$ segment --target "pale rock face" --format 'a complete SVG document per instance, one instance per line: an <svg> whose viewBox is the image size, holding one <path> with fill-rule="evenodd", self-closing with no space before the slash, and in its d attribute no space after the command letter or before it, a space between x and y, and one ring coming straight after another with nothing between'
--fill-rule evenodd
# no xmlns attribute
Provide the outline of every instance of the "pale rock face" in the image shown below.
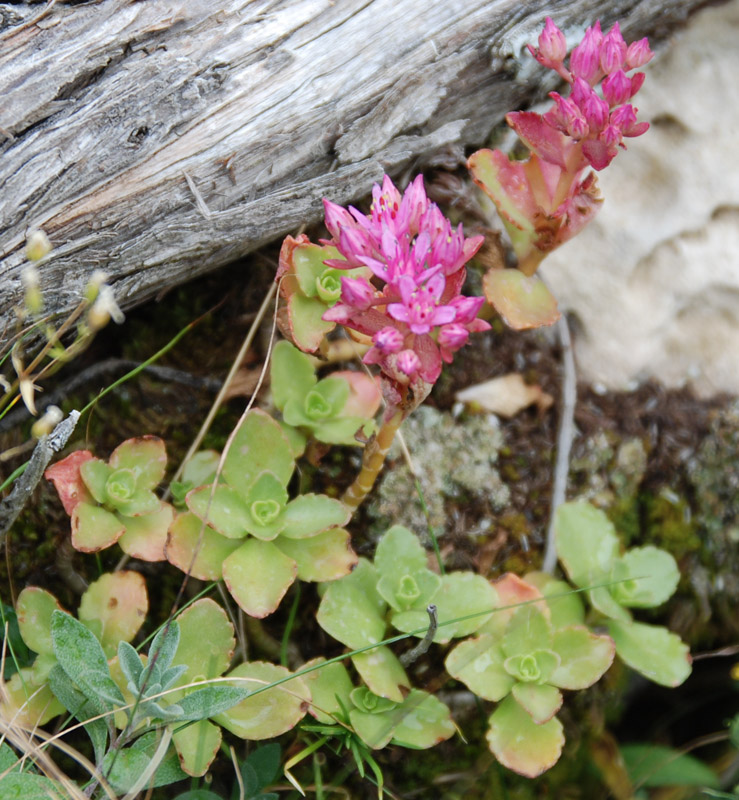
<svg viewBox="0 0 739 800"><path fill-rule="evenodd" d="M646 66L647 79L636 100L640 119L651 121L653 127L643 136L628 141L628 146L598 178L606 201L598 216L579 236L548 257L540 271L564 309L574 313L583 326L575 344L580 378L618 389L653 375L672 387L689 382L704 396L723 390L739 393L739 91L736 77L739 73L739 0L701 12L662 55Z"/></svg>

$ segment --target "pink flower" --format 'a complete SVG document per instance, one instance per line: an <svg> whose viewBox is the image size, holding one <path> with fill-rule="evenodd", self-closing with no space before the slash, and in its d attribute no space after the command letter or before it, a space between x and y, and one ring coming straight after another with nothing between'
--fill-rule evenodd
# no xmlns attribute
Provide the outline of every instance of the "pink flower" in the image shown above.
<svg viewBox="0 0 739 800"><path fill-rule="evenodd" d="M630 44L627 49L626 62L627 69L635 69L643 66L651 60L654 54L649 47L647 37Z"/></svg>
<svg viewBox="0 0 739 800"><path fill-rule="evenodd" d="M602 89L604 97L611 107L626 103L633 96L632 87L632 79L627 77L623 69L619 69L606 77L602 84Z"/></svg>
<svg viewBox="0 0 739 800"><path fill-rule="evenodd" d="M581 78L593 86L601 75L600 60L600 49L603 38L599 20L593 26L588 28L581 43L573 49L570 58L570 70L573 76Z"/></svg>
<svg viewBox="0 0 739 800"><path fill-rule="evenodd" d="M366 363L378 364L393 387L394 397L403 385L421 382L428 390L438 377L443 359L448 361L452 352L462 346L472 331L488 329L489 325L475 318L484 298L466 298L460 294L465 275L465 265L483 243L483 237L465 238L461 224L455 230L435 204L428 201L421 176L417 177L401 195L386 175L381 185L373 188L370 213L366 215L354 208L344 209L324 200L331 244L339 249L344 261L328 262L330 266L360 265L368 267L374 276L371 281L360 278L343 278L341 301L325 313L323 319L336 322L372 338L373 345L364 358Z"/></svg>
<svg viewBox="0 0 739 800"><path fill-rule="evenodd" d="M540 63L549 68L558 70L563 69L563 61L567 53L567 46L565 36L555 24L550 17L547 17L544 29L538 38L539 47L536 49L529 45L528 48L531 53Z"/></svg>
<svg viewBox="0 0 739 800"><path fill-rule="evenodd" d="M619 23L617 21L608 33L604 38L600 50L600 65L603 72L608 75L622 68L625 64L627 53L627 46L620 31Z"/></svg>

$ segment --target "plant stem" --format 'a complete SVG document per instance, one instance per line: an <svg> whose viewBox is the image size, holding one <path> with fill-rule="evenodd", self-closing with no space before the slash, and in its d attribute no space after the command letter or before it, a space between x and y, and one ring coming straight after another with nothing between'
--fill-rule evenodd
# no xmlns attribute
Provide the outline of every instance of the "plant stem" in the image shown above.
<svg viewBox="0 0 739 800"><path fill-rule="evenodd" d="M371 440L365 449L361 470L350 487L346 490L342 498L342 502L353 510L359 507L371 490L378 476L396 434L405 416L402 410L397 410L393 415L383 423L375 438Z"/></svg>

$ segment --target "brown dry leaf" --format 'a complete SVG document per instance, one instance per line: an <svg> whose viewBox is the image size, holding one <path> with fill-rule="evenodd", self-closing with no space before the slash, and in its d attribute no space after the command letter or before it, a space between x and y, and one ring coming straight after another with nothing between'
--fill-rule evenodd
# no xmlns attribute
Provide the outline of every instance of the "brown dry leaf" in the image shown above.
<svg viewBox="0 0 739 800"><path fill-rule="evenodd" d="M531 405L535 403L542 414L554 403L552 396L543 391L539 385L527 385L520 373L511 373L467 388L457 393L455 399L475 408L490 412L503 417L510 418Z"/></svg>
<svg viewBox="0 0 739 800"><path fill-rule="evenodd" d="M257 368L242 368L238 370L225 394L224 401L236 397L251 397L258 383L260 375L262 370L261 366Z"/></svg>

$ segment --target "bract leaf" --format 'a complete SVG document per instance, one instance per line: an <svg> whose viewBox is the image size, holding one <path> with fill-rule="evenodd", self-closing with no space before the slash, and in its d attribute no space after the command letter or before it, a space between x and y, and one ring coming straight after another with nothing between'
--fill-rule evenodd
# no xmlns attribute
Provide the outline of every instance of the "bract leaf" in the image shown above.
<svg viewBox="0 0 739 800"><path fill-rule="evenodd" d="M187 775L198 777L204 776L220 748L222 737L220 728L207 720L203 719L186 727L179 727L176 722L172 727L174 728L173 741L179 760L180 766Z"/></svg>
<svg viewBox="0 0 739 800"><path fill-rule="evenodd" d="M16 609L18 625L22 639L29 648L39 654L53 654L53 648L50 627L53 610L63 610L55 597L48 592L38 587L27 587L21 591L17 600Z"/></svg>
<svg viewBox="0 0 739 800"><path fill-rule="evenodd" d="M508 326L515 330L523 330L553 325L561 317L556 300L544 282L536 275L528 276L516 268L490 269L483 278L483 287L486 299L498 312Z"/></svg>
<svg viewBox="0 0 739 800"><path fill-rule="evenodd" d="M297 564L297 578L306 581L332 581L349 574L358 561L358 557L351 548L350 535L344 528L333 528L310 537L302 539L290 539L280 535L275 542L277 547Z"/></svg>
<svg viewBox="0 0 739 800"><path fill-rule="evenodd" d="M294 471L294 460L290 445L279 424L264 412L253 408L246 416L235 436L224 463L223 476L229 485L243 496L262 472L272 472L285 487Z"/></svg>
<svg viewBox="0 0 739 800"><path fill-rule="evenodd" d="M295 562L279 550L273 543L249 538L223 562L223 577L229 591L242 609L251 616L262 618L273 612L278 606L282 598L297 576L297 566Z"/></svg>
<svg viewBox="0 0 739 800"><path fill-rule="evenodd" d="M626 624L611 619L608 623L609 631L615 643L617 653L626 664L654 682L665 686L676 687L683 683L690 674L692 668L688 646L677 636L663 627L634 622Z"/></svg>
<svg viewBox="0 0 739 800"><path fill-rule="evenodd" d="M345 709L350 705L349 695L354 688L346 668L341 662L334 662L301 676L309 689L312 700L309 710L310 714L323 724L334 724L337 717L343 716L342 703ZM320 657L307 662L303 668L307 668L325 661L324 657Z"/></svg>
<svg viewBox="0 0 739 800"><path fill-rule="evenodd" d="M534 232L534 222L539 210L528 182L522 163L510 161L507 155L498 150L483 149L472 154L468 161L468 167L474 180L494 202L501 216L518 229L530 232Z"/></svg>
<svg viewBox="0 0 739 800"><path fill-rule="evenodd" d="M512 690L515 680L503 667L505 655L493 636L486 633L476 638L467 640L457 645L446 658L445 666L451 676L461 681L473 692L481 698L496 702L501 700Z"/></svg>
<svg viewBox="0 0 739 800"><path fill-rule="evenodd" d="M352 649L357 649L382 641L386 628L384 617L386 605L376 591L377 573L374 567L364 559L359 559L358 565L351 574L329 584L321 601L317 614L317 622L329 634Z"/></svg>
<svg viewBox="0 0 739 800"><path fill-rule="evenodd" d="M296 498L287 505L284 514L284 527L280 535L292 539L302 539L313 536L320 532L331 528L345 525L351 517L351 510L338 500L320 494L305 494Z"/></svg>
<svg viewBox="0 0 739 800"><path fill-rule="evenodd" d="M101 507L81 502L76 505L72 514L72 535L71 539L73 547L82 552L95 552L108 547L115 543L125 533L125 524L115 515Z"/></svg>
<svg viewBox="0 0 739 800"><path fill-rule="evenodd" d="M204 523L195 514L188 512L177 516L170 528L166 546L166 555L169 562L198 579L216 581L222 579L222 565L224 560L241 545L241 541L226 538Z"/></svg>
<svg viewBox="0 0 739 800"><path fill-rule="evenodd" d="M566 166L563 156L566 147L572 140L567 140L564 135L545 122L539 113L525 112L512 112L506 115L506 120L528 148L540 158L565 170Z"/></svg>
<svg viewBox="0 0 739 800"><path fill-rule="evenodd" d="M174 517L174 509L169 503L163 503L160 510L150 514L127 518L125 533L119 538L118 543L122 550L132 557L151 562L166 560L165 549L168 531Z"/></svg>
<svg viewBox="0 0 739 800"><path fill-rule="evenodd" d="M113 469L132 469L136 475L137 486L148 489L154 489L164 477L167 460L165 445L161 438L154 436L143 436L126 440L116 448L111 455L109 463Z"/></svg>
<svg viewBox="0 0 739 800"><path fill-rule="evenodd" d="M44 477L53 483L62 502L65 512L70 516L79 502L91 503L93 499L80 474L80 467L86 461L95 457L89 450L78 450L48 468L44 473Z"/></svg>
<svg viewBox="0 0 739 800"><path fill-rule="evenodd" d="M576 690L586 688L597 682L610 666L615 655L615 644L609 637L591 633L586 627L569 627L555 631L552 638L551 649L560 656L561 662L549 679L549 683L564 689Z"/></svg>
<svg viewBox="0 0 739 800"><path fill-rule="evenodd" d="M148 610L148 599L144 579L140 573L132 571L121 571L113 573L104 574L89 586L82 597L77 617L85 623L95 620L100 623L99 639L108 659L116 654L119 641L129 642L134 638L144 621Z"/></svg>
<svg viewBox="0 0 739 800"><path fill-rule="evenodd" d="M112 706L124 704L123 697L111 677L105 654L100 644L91 631L80 622L64 612L56 610L52 613L51 630L55 657L66 673L82 691L88 700L94 703L98 709L107 710Z"/></svg>
<svg viewBox="0 0 739 800"><path fill-rule="evenodd" d="M400 703L404 700L405 693L400 688L410 689L410 682L400 661L388 647L383 646L352 656L352 661L359 674L373 694Z"/></svg>
<svg viewBox="0 0 739 800"><path fill-rule="evenodd" d="M240 738L254 740L273 738L293 728L305 714L310 705L310 693L302 679L294 677L284 683L249 697L230 709L213 717L216 722ZM228 677L241 679L233 684L254 691L263 689L265 685L288 677L292 674L286 668L265 662L248 662L240 665L230 672Z"/></svg>
<svg viewBox="0 0 739 800"><path fill-rule="evenodd" d="M560 757L564 742L563 727L556 717L538 726L532 718L516 701L513 696L504 699L489 718L490 728L486 736L491 750L501 764L519 774L531 778L536 777L554 765Z"/></svg>
<svg viewBox="0 0 739 800"><path fill-rule="evenodd" d="M234 629L225 611L215 602L209 598L201 598L184 610L177 618L180 629L180 639L179 646L172 662L173 665L187 665L187 670L177 683L181 685L221 676L229 666L235 647Z"/></svg>
<svg viewBox="0 0 739 800"><path fill-rule="evenodd" d="M213 491L212 486L205 486L194 489L187 494L186 501L189 510L205 521L220 534L231 539L244 539L252 522L248 507L241 494L231 487L224 484L218 484Z"/></svg>
<svg viewBox="0 0 739 800"><path fill-rule="evenodd" d="M613 525L604 512L583 501L563 503L557 510L555 519L556 544L558 556L573 583L585 588L603 579L608 576L619 553L619 541Z"/></svg>
<svg viewBox="0 0 739 800"><path fill-rule="evenodd" d="M620 581L611 587L611 593L618 602L627 607L649 608L660 605L672 595L677 587L680 575L677 565L673 556L666 551L652 546L630 549L615 563L613 574L614 579Z"/></svg>
<svg viewBox="0 0 739 800"><path fill-rule="evenodd" d="M560 710L563 700L561 692L553 686L533 683L516 683L512 688L512 694L515 699L536 724L540 725L550 720Z"/></svg>
<svg viewBox="0 0 739 800"><path fill-rule="evenodd" d="M274 403L277 408L282 411L290 400L302 401L305 396L317 382L314 368L309 358L287 341L280 341L273 348L271 367L271 389Z"/></svg>

